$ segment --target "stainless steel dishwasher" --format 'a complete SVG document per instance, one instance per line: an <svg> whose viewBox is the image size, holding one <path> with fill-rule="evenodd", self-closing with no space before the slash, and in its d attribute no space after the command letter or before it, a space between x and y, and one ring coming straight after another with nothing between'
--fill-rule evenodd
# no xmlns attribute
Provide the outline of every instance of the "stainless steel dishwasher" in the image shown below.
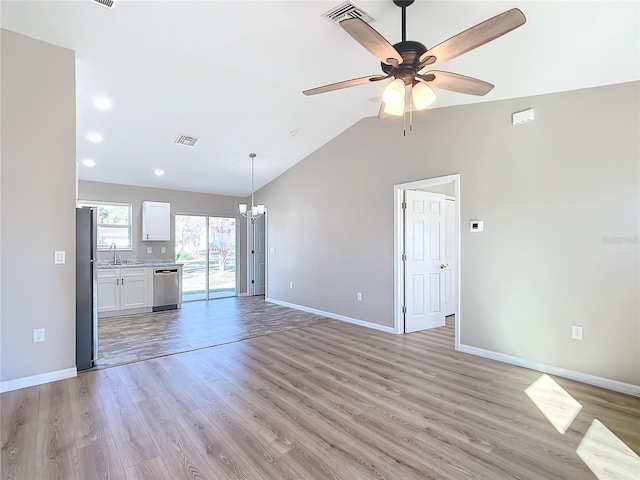
<svg viewBox="0 0 640 480"><path fill-rule="evenodd" d="M154 267L153 302L153 312L166 310L177 309L180 302L179 271L178 267Z"/></svg>

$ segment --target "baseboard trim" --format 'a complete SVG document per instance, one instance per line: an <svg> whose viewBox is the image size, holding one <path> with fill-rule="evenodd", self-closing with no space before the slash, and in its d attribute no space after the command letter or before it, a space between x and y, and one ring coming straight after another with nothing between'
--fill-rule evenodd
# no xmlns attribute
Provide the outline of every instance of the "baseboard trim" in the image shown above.
<svg viewBox="0 0 640 480"><path fill-rule="evenodd" d="M0 382L0 393L2 393L33 386L74 377L77 376L77 369L74 367L66 369L55 371L37 375L26 377Z"/></svg>
<svg viewBox="0 0 640 480"><path fill-rule="evenodd" d="M241 292L236 295L239 297L247 297L252 296L248 293L250 292Z"/></svg>
<svg viewBox="0 0 640 480"><path fill-rule="evenodd" d="M291 303L271 298L265 298L265 301L275 304L310 313L327 317L333 319L338 320L372 329L389 333L395 334L395 331L393 327L389 327L341 315Z"/></svg>
<svg viewBox="0 0 640 480"><path fill-rule="evenodd" d="M634 396L640 397L640 386L575 371L548 365L488 350L462 344L461 343L458 351L522 367L573 380L583 383Z"/></svg>

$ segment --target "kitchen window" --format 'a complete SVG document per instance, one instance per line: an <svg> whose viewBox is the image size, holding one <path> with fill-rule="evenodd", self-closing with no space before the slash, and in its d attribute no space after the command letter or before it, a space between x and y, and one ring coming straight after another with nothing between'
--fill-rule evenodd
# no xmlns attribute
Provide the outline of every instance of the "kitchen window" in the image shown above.
<svg viewBox="0 0 640 480"><path fill-rule="evenodd" d="M110 244L115 244L118 250L132 250L132 205L127 203L96 202L82 201L78 205L97 208L97 246L98 250L109 250Z"/></svg>

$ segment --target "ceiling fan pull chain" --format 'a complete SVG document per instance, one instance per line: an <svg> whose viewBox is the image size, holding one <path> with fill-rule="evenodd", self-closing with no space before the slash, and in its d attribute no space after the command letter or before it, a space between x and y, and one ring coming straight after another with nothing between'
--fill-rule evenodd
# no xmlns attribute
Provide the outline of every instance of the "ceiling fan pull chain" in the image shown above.
<svg viewBox="0 0 640 480"><path fill-rule="evenodd" d="M406 115L407 117L406 111L403 111L403 136L406 137Z"/></svg>

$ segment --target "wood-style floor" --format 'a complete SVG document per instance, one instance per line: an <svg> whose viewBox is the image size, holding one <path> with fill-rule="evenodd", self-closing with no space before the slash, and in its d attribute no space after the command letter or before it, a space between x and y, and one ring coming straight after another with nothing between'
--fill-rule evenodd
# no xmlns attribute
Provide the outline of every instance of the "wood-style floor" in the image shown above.
<svg viewBox="0 0 640 480"><path fill-rule="evenodd" d="M540 373L453 351L453 325L400 337L336 321L330 321L215 347L81 373L79 377L1 394L2 479L154 480L295 479L411 480L416 479L639 479L640 399L559 378L556 386ZM530 399L535 397L551 418L561 419L561 434ZM565 394L575 401L562 400Z"/></svg>
<svg viewBox="0 0 640 480"><path fill-rule="evenodd" d="M183 304L181 309L161 312L102 318L98 321L99 354L95 364L96 368L118 365L206 347L218 345L327 321L327 318L264 302L264 295L253 297L233 297L208 301L187 302Z"/></svg>

